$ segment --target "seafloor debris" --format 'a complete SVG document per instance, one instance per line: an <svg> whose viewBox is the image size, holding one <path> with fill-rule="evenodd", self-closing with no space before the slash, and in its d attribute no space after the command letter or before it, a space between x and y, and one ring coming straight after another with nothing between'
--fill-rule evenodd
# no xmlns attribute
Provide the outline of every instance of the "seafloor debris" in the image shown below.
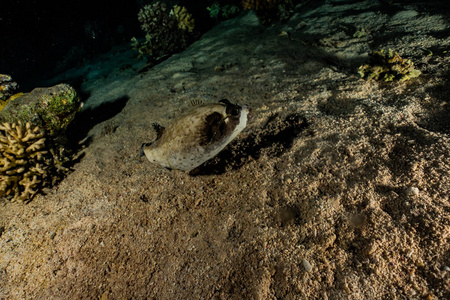
<svg viewBox="0 0 450 300"><path fill-rule="evenodd" d="M159 60L169 55L185 49L193 39L192 33L195 27L192 15L188 13L185 7L175 6L169 11L164 3L156 2L152 4L144 6L138 13L138 19L141 24L141 28L146 34L145 41L139 42L136 38L132 38L132 48L139 52L139 57L150 57L154 60Z"/></svg>
<svg viewBox="0 0 450 300"><path fill-rule="evenodd" d="M50 166L48 156L48 151L46 150L44 133L39 127L27 123L24 127L21 122L11 124L7 123L0 125L0 197L7 196L12 196L12 201L20 200L24 201L29 200L33 197L42 185L48 175Z"/></svg>
<svg viewBox="0 0 450 300"><path fill-rule="evenodd" d="M415 69L413 62L410 60L401 58L399 54L391 49L385 50L384 49L379 51L374 51L370 56L370 63L359 67L358 72L362 78L369 80L373 79L387 82L394 81L406 81L412 78L418 77L422 71Z"/></svg>

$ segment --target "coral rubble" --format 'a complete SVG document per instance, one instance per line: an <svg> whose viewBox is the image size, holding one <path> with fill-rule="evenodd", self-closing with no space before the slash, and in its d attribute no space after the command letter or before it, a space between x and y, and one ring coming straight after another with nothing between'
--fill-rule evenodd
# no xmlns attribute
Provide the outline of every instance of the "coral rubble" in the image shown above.
<svg viewBox="0 0 450 300"><path fill-rule="evenodd" d="M39 127L27 123L24 127L21 122L11 124L7 123L0 125L0 196L12 196L12 201L21 200L23 201L30 200L39 189L46 179L50 167L48 158L47 157L48 151L46 150L44 133Z"/></svg>
<svg viewBox="0 0 450 300"><path fill-rule="evenodd" d="M182 30L188 30L186 31L191 32L193 31L195 26L194 23L194 19L193 19L191 14L188 13L186 8L181 6L175 5L171 11L170 14L174 16L178 23L178 28Z"/></svg>
<svg viewBox="0 0 450 300"><path fill-rule="evenodd" d="M385 50L384 49L379 51L375 51L371 54L369 54L371 58L369 64L366 64L359 67L358 72L362 78L369 80L373 79L387 82L394 81L406 81L412 78L418 77L422 71L415 69L413 62L410 60L401 58L399 54L391 49Z"/></svg>

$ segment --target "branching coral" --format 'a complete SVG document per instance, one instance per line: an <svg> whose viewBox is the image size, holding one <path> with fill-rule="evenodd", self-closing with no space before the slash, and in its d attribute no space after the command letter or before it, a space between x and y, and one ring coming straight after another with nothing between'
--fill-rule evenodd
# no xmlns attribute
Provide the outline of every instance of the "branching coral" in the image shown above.
<svg viewBox="0 0 450 300"><path fill-rule="evenodd" d="M373 79L387 82L392 81L406 81L412 78L418 77L422 71L415 69L413 62L410 60L401 58L399 54L391 49L386 50L375 51L370 55L371 59L370 63L359 67L358 72L362 78L369 80Z"/></svg>
<svg viewBox="0 0 450 300"><path fill-rule="evenodd" d="M65 153L63 147L55 148L52 144L52 140L47 138L44 132L40 127L31 125L29 122L24 125L19 121L18 123L3 123L0 127L0 197L8 197L13 201L30 201L37 192L42 188L46 186L50 186L62 179L65 174L70 170L62 165L71 161L72 157Z"/></svg>
<svg viewBox="0 0 450 300"><path fill-rule="evenodd" d="M157 2L151 5L147 5L140 9L138 15L138 19L141 24L141 29L145 32L149 33L152 32L156 32L162 28L160 27L173 27L167 25L172 25L172 21L173 19L169 17L169 13L165 4L166 3Z"/></svg>
<svg viewBox="0 0 450 300"><path fill-rule="evenodd" d="M32 198L34 194L38 191L47 174L49 166L46 156L48 153L45 146L45 139L43 131L38 127L32 126L29 122L24 126L20 123L14 124L5 123L0 126L0 197L12 195L12 201L20 200L24 201Z"/></svg>
<svg viewBox="0 0 450 300"><path fill-rule="evenodd" d="M141 28L146 34L145 41L140 44L136 38L132 38L132 47L139 52L139 57L149 56L154 60L159 60L164 57L182 50L186 48L192 38L192 34L194 27L194 20L191 14L188 13L185 7L176 6L169 11L164 3L158 2L153 4L144 6L138 13L138 19L141 24Z"/></svg>
<svg viewBox="0 0 450 300"><path fill-rule="evenodd" d="M194 23L194 19L193 19L191 14L188 13L186 8L181 6L175 5L171 11L169 15L174 16L178 23L178 28L182 30L188 30L186 31L191 32L193 31L195 26Z"/></svg>

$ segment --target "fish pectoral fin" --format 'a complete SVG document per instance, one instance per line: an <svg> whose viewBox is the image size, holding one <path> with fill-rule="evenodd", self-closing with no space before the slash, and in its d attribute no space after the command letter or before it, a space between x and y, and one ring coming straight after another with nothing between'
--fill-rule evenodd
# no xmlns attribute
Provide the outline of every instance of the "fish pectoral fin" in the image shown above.
<svg viewBox="0 0 450 300"><path fill-rule="evenodd" d="M162 135L165 129L164 127L155 122L152 122L152 125L154 129L157 133L157 137L156 140L160 138Z"/></svg>
<svg viewBox="0 0 450 300"><path fill-rule="evenodd" d="M168 163L169 167L166 166L165 168L171 171L174 169L171 163L170 162L170 158L167 159L167 165Z"/></svg>
<svg viewBox="0 0 450 300"><path fill-rule="evenodd" d="M145 152L143 151L146 149L143 149L147 146L149 146L153 143L143 143L141 146L139 156L140 158L144 156L145 156Z"/></svg>

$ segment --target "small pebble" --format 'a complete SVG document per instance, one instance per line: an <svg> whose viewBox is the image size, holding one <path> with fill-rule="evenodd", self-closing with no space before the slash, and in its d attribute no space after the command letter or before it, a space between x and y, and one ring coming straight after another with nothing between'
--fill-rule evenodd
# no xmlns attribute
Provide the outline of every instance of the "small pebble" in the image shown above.
<svg viewBox="0 0 450 300"><path fill-rule="evenodd" d="M410 258L414 251L414 249L412 249L407 255L408 258Z"/></svg>
<svg viewBox="0 0 450 300"><path fill-rule="evenodd" d="M419 189L417 187L411 186L412 187L408 187L406 191L406 195L409 196L418 196L419 194Z"/></svg>
<svg viewBox="0 0 450 300"><path fill-rule="evenodd" d="M303 259L302 262L303 266L307 272L311 272L312 270L312 265L305 259Z"/></svg>
<svg viewBox="0 0 450 300"><path fill-rule="evenodd" d="M49 233L50 239L54 239L56 235L57 234L53 231L52 231Z"/></svg>

